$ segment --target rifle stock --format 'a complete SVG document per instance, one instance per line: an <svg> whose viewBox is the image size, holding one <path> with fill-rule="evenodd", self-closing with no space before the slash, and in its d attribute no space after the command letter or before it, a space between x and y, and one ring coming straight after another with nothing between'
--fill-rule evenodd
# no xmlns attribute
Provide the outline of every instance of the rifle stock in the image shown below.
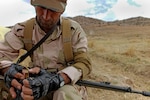
<svg viewBox="0 0 150 100"><path fill-rule="evenodd" d="M123 92L127 92L132 93L141 94L145 96L150 96L150 92L144 91L140 91L134 90L133 91L131 87L124 87L120 86L112 85L108 82L96 82L85 80L79 80L79 82L78 80L76 84L80 85L81 86L86 86L96 88L98 88L110 90Z"/></svg>

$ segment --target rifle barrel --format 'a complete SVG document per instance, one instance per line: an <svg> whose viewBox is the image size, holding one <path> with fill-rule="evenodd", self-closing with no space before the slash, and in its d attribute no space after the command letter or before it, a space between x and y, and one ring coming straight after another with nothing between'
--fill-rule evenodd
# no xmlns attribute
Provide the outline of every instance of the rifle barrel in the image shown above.
<svg viewBox="0 0 150 100"><path fill-rule="evenodd" d="M84 80L79 80L76 84L80 85L81 86L86 86L96 88L100 88L110 90L124 92L128 92L132 93L141 94L145 96L150 96L150 92L144 91L140 91L132 90L131 87L125 87L121 86L111 85L110 83L106 82L95 82Z"/></svg>

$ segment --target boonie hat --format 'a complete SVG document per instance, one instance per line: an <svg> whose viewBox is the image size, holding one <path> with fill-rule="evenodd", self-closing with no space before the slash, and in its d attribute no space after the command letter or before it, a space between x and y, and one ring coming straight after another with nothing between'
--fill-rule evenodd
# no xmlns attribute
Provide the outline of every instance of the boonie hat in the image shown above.
<svg viewBox="0 0 150 100"><path fill-rule="evenodd" d="M66 8L67 0L31 0L31 5L35 6L39 6L44 7L48 9L50 9L57 12L64 12L65 8Z"/></svg>

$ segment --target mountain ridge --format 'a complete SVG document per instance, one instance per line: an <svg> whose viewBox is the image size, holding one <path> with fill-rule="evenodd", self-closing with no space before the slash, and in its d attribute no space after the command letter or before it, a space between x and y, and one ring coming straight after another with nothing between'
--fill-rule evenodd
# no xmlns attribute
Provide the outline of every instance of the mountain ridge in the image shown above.
<svg viewBox="0 0 150 100"><path fill-rule="evenodd" d="M150 18L142 17L143 16L133 17L121 20L109 21L105 21L103 20L90 17L81 16L77 16L75 17L68 17L70 18L77 21L78 22L82 25L85 24L90 24L88 23L95 24L99 24L101 26L112 25L116 25L114 24L119 25L133 25L146 26L146 25L150 26Z"/></svg>
<svg viewBox="0 0 150 100"><path fill-rule="evenodd" d="M89 17L81 16L78 16L74 17L69 17L69 18L74 20L78 22L83 28L88 35L91 34L96 34L94 35L99 34L110 33L114 32L112 33L126 32L126 30L131 31L135 30L135 32L138 32L140 28L141 29L145 29L145 28L150 26L150 18L142 17L141 16L137 17L133 17L126 19L113 21L109 22L111 21L104 21L102 20Z"/></svg>

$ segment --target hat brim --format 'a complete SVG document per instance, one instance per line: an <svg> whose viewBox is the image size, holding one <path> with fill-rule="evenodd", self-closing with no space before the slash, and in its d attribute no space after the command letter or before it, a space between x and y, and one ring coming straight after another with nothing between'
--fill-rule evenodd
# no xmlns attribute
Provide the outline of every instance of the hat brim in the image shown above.
<svg viewBox="0 0 150 100"><path fill-rule="evenodd" d="M31 5L35 6L39 6L52 10L56 12L64 12L66 5L66 3L61 2L58 0L31 0Z"/></svg>

